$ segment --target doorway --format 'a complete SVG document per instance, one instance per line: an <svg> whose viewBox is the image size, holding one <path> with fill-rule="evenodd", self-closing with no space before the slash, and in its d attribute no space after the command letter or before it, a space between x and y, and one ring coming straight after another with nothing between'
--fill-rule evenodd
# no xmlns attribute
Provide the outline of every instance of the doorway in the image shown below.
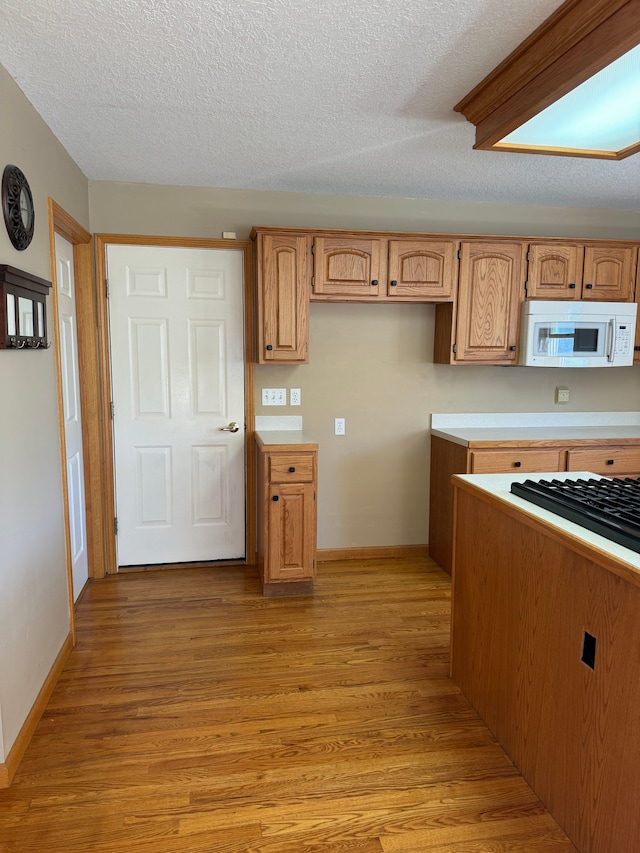
<svg viewBox="0 0 640 853"><path fill-rule="evenodd" d="M103 412L104 514L113 519L113 529L106 532L107 574L117 571L119 566L150 566L194 561L253 562L255 554L255 499L252 488L244 489L255 480L255 463L251 445L243 439L245 423L253 430L253 337L252 258L250 241L210 240L99 234L94 236L96 249L96 280L98 284L98 320L101 361L101 407ZM227 401L221 410L228 419L214 424L213 412L216 384L206 370L198 377L197 362L221 347L220 339L228 332L215 317L183 318L182 333L187 353L182 369L186 363L192 420L206 422L209 434L194 442L186 454L183 447L179 453L189 464L177 466L175 451L165 439L155 436L147 448L133 435L129 444L129 462L135 456L134 478L116 504L116 486L119 490L120 472L113 446L118 451L119 410L131 414L138 403L142 422L168 422L167 412L152 412L153 408L173 407L171 395L171 368L162 347L167 346L166 330L173 339L170 321L147 311L131 312L126 322L126 368L112 366L109 338L110 301L107 297L107 256L110 273L116 249L166 250L218 250L241 259L241 273L235 288L244 296L244 318L241 310L238 335L242 343L242 369L244 390L244 418L238 420ZM220 552L209 550L178 551L169 541L176 511L183 513L185 503L190 513L187 540L194 531L202 544L215 528L219 533L226 524L220 502L227 488L219 461L230 452L221 449L220 439L227 435L239 440L243 471L240 484L242 498L235 503L243 528L243 547ZM144 295L145 290L163 287L158 281L170 273L158 274L158 268L167 269L165 261L160 265L149 256L140 262L124 265L131 269L123 271L125 294L138 290L137 298L149 309L152 301L159 305L165 297ZM190 301L217 304L215 277L207 274L216 268L206 264L201 271L183 272L181 290L196 297ZM155 551L119 550L123 508L129 525L140 527ZM117 389L116 367L127 374L125 400ZM177 485L176 476L182 476L185 467L196 473L188 484ZM150 363L136 362L138 350L154 354ZM144 389L136 385L141 374L152 376L151 384ZM193 408L194 388L204 407L201 415ZM240 424L237 434L221 430L235 420ZM140 274L136 284L132 278L136 263ZM116 551L116 522L118 526L118 555ZM117 283L109 281L111 295ZM185 539L184 526L177 538ZM218 491L210 485L217 480Z"/></svg>

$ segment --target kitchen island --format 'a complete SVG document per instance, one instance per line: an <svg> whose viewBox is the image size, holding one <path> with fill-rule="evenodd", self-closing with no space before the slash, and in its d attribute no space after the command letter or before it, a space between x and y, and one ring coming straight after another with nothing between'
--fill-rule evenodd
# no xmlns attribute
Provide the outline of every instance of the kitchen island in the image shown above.
<svg viewBox="0 0 640 853"><path fill-rule="evenodd" d="M555 412L551 413L515 413L432 414L431 429L429 555L450 574L453 521L453 493L450 477L455 474L484 474L510 472L590 471L607 476L640 476L640 412Z"/></svg>
<svg viewBox="0 0 640 853"><path fill-rule="evenodd" d="M640 555L509 493L510 485L515 480L593 476L577 473L546 475L463 475L454 477L453 606L451 674L530 785L581 853L631 853L640 849Z"/></svg>

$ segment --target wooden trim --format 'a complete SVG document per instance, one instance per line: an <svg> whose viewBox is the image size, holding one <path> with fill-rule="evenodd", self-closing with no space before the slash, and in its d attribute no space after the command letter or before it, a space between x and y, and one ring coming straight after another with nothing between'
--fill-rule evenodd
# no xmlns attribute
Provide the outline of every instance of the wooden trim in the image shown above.
<svg viewBox="0 0 640 853"><path fill-rule="evenodd" d="M42 716L74 644L71 632L66 638L22 727L6 758L5 763L0 764L0 789L9 787Z"/></svg>
<svg viewBox="0 0 640 853"><path fill-rule="evenodd" d="M387 238L416 239L432 239L443 240L448 239L460 242L487 243L503 242L508 243L539 243L564 245L571 244L578 244L585 247L590 246L614 245L633 248L637 247L639 240L612 240L604 238L558 237L549 237L538 235L504 235L425 232L350 230L342 230L303 228L298 229L273 226L254 226L251 233L255 238L259 234L291 234L315 236L338 235L358 237L363 236Z"/></svg>
<svg viewBox="0 0 640 853"><path fill-rule="evenodd" d="M428 545L408 545L406 546L378 546L347 548L317 549L317 561L330 562L344 560L354 560L384 558L391 559L407 557L428 557Z"/></svg>
<svg viewBox="0 0 640 853"><path fill-rule="evenodd" d="M108 244L190 248L223 249L243 250L244 274L245 388L245 474L246 480L245 547L246 551L244 564L252 564L255 560L255 457L250 439L254 418L254 341L253 262L251 241L99 233L94 235L97 303L100 386L101 390L103 475L103 502L106 527L106 574L113 574L118 571L116 549L116 539L113 526L115 515L115 477L112 421L109 416L111 401L110 356L108 326L108 302L106 294L106 253Z"/></svg>
<svg viewBox="0 0 640 853"><path fill-rule="evenodd" d="M568 0L489 75L453 108L476 126L476 148L490 149L503 137L632 48L640 42L640 8L636 0ZM634 152L628 149L623 152L616 152L614 159L620 159ZM511 150L501 145L499 150ZM539 147L536 153L543 153ZM570 153L555 151L550 153Z"/></svg>
<svg viewBox="0 0 640 853"><path fill-rule="evenodd" d="M99 576L103 542L100 505L94 502L101 464L92 435L97 430L92 415L92 395L95 396L95 369L92 382L88 375L92 350L95 357L95 324L93 308L93 287L91 257L91 235L50 197L48 203L49 248L52 285L52 315L50 319L53 332L56 368L58 420L65 534L65 552L71 635L74 646L76 638L69 509L62 377L55 242L57 232L73 245L76 300L76 320L79 368L81 380L80 398L82 424L85 506L88 564L90 577Z"/></svg>

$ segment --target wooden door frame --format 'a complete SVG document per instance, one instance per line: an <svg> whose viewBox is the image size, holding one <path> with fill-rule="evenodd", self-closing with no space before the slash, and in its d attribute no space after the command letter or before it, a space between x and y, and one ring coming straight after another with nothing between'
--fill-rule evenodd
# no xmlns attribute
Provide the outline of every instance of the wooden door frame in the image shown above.
<svg viewBox="0 0 640 853"><path fill-rule="evenodd" d="M76 642L75 605L73 582L73 567L70 537L69 497L67 471L65 425L59 324L55 235L59 234L73 246L77 338L84 476L86 531L89 577L98 577L104 575L104 538L102 526L100 473L102 465L97 391L98 359L97 340L95 332L95 301L94 297L91 235L53 199L48 198L48 214L50 265L52 284L52 309L49 326L53 331L56 367L59 437L60 442L66 563L72 643Z"/></svg>
<svg viewBox="0 0 640 853"><path fill-rule="evenodd" d="M109 316L107 293L107 245L112 244L120 245L237 250L243 251L244 273L245 408L245 564L253 564L255 551L255 455L250 438L253 432L254 416L254 327L253 272L252 241L189 238L99 233L94 235L97 323L100 373L99 378L100 408L102 414L101 457L103 461L102 492L102 503L105 522L105 562L103 575L117 573L116 536L114 527L115 511L115 484L113 426L111 415L111 400L110 352L108 329ZM227 562L238 564L237 560Z"/></svg>

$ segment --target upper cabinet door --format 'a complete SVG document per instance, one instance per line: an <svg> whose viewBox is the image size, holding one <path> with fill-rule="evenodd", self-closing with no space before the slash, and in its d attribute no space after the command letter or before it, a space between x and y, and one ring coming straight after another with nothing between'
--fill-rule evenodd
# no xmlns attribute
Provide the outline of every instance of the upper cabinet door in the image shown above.
<svg viewBox="0 0 640 853"><path fill-rule="evenodd" d="M377 238L329 237L316 237L314 241L314 294L330 296L374 298L385 291L382 277L385 271L384 259L387 240Z"/></svg>
<svg viewBox="0 0 640 853"><path fill-rule="evenodd" d="M622 301L634 301L634 285L636 266L637 252L636 248L603 246L601 247L586 247L585 252L582 298L586 300Z"/></svg>
<svg viewBox="0 0 640 853"><path fill-rule="evenodd" d="M390 298L407 297L419 299L441 300L445 301L453 298L457 262L456 255L457 243L452 241L410 240L390 240L388 256L388 288L387 293Z"/></svg>
<svg viewBox="0 0 640 853"><path fill-rule="evenodd" d="M581 298L582 277L584 254L584 247L573 245L532 244L529 249L527 295L532 298L551 299L570 299L577 300Z"/></svg>
<svg viewBox="0 0 640 853"><path fill-rule="evenodd" d="M262 364L271 363L308 363L309 276L307 270L307 256L309 241L307 237L293 234L259 234L257 243L258 308L257 325L257 362Z"/></svg>
<svg viewBox="0 0 640 853"><path fill-rule="evenodd" d="M461 243L461 252L455 362L514 363L517 358L517 343L519 308L523 294L525 245L518 243Z"/></svg>

